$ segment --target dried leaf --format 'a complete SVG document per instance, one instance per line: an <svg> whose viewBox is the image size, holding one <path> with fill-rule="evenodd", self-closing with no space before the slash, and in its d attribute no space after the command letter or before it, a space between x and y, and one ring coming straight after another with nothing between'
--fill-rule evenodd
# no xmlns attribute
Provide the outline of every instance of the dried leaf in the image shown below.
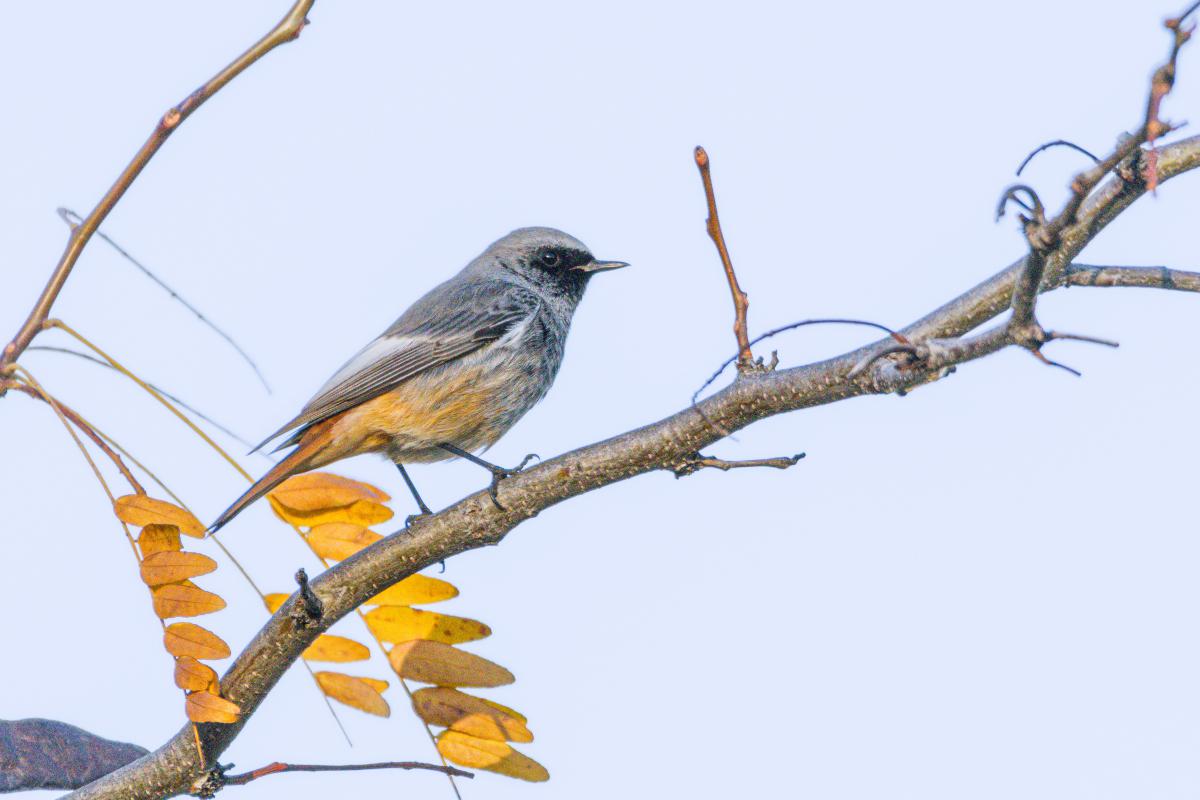
<svg viewBox="0 0 1200 800"><path fill-rule="evenodd" d="M384 537L360 525L336 522L318 525L312 528L306 537L308 544L319 557L331 560L343 560Z"/></svg>
<svg viewBox="0 0 1200 800"><path fill-rule="evenodd" d="M310 472L291 477L270 493L270 497L289 509L301 512L309 512L348 506L359 500L365 500L380 503L390 500L390 496L371 485L329 473L321 472Z"/></svg>
<svg viewBox="0 0 1200 800"><path fill-rule="evenodd" d="M395 643L418 639L428 639L449 644L454 644L485 638L491 634L490 628L483 623L471 619L447 615L401 606L380 606L366 613L365 618L372 631L383 641Z"/></svg>
<svg viewBox="0 0 1200 800"><path fill-rule="evenodd" d="M155 553L182 550L179 528L174 525L165 525L151 524L143 527L137 540L143 558L147 558Z"/></svg>
<svg viewBox="0 0 1200 800"><path fill-rule="evenodd" d="M310 512L293 511L280 503L268 494L268 498L275 513L287 523L299 527L313 527L324 524L338 522L360 525L365 527L384 522L392 518L393 512L388 507L370 500L359 500L347 506Z"/></svg>
<svg viewBox="0 0 1200 800"><path fill-rule="evenodd" d="M147 750L139 746L105 739L63 722L35 718L19 720L0 720L0 793L45 789L76 789L98 779L146 754Z"/></svg>
<svg viewBox="0 0 1200 800"><path fill-rule="evenodd" d="M222 723L228 724L236 722L240 715L241 711L238 705L208 691L190 692L186 698L186 715L191 722Z"/></svg>
<svg viewBox="0 0 1200 800"><path fill-rule="evenodd" d="M201 589L188 581L164 585L152 590L152 600L156 615L163 619L173 617L191 617L216 612L226 607L225 600L218 595Z"/></svg>
<svg viewBox="0 0 1200 800"><path fill-rule="evenodd" d="M482 739L451 730L444 730L437 738L437 746L440 753L448 760L465 767L486 770L532 782L543 782L549 780L549 773L542 765L515 750L505 742Z"/></svg>
<svg viewBox="0 0 1200 800"><path fill-rule="evenodd" d="M119 519L129 524L141 527L153 524L176 525L184 534L198 538L204 538L207 528L189 512L172 503L142 495L134 494L118 498L114 504L114 511Z"/></svg>
<svg viewBox="0 0 1200 800"><path fill-rule="evenodd" d="M269 612L273 614L286 602L291 595L287 593L269 593L263 598Z"/></svg>
<svg viewBox="0 0 1200 800"><path fill-rule="evenodd" d="M185 656L177 658L174 675L175 683L178 687L187 691L211 691L216 690L219 694L219 682L217 674L213 669L190 656Z"/></svg>
<svg viewBox="0 0 1200 800"><path fill-rule="evenodd" d="M366 605L393 606L405 606L438 602L454 598L460 594L455 586L445 581L419 574L414 574L386 589L367 601Z"/></svg>
<svg viewBox="0 0 1200 800"><path fill-rule="evenodd" d="M530 742L534 738L523 720L506 713L485 700L445 687L422 688L412 694L413 707L419 717L429 724L446 727L475 737L500 741Z"/></svg>
<svg viewBox="0 0 1200 800"><path fill-rule="evenodd" d="M147 585L154 586L170 583L174 583L212 572L217 569L217 562L207 556L198 553L163 551L144 558L140 567L141 578Z"/></svg>
<svg viewBox="0 0 1200 800"><path fill-rule="evenodd" d="M341 673L322 671L314 673L323 691L332 698L350 706L381 717L390 717L390 708L387 702L376 688L363 679Z"/></svg>
<svg viewBox="0 0 1200 800"><path fill-rule="evenodd" d="M493 687L511 684L515 679L512 673L503 667L479 656L437 641L423 640L412 640L397 644L389 653L389 663L400 677L424 683L454 687ZM516 716L515 712L500 706L499 709Z"/></svg>
<svg viewBox="0 0 1200 800"><path fill-rule="evenodd" d="M387 690L390 686L389 682L384 680L366 677L361 677L358 679L363 681L381 693Z"/></svg>
<svg viewBox="0 0 1200 800"><path fill-rule="evenodd" d="M190 656L199 659L223 659L232 655L229 646L219 637L201 626L187 622L175 622L164 629L164 647L172 655L178 657Z"/></svg>
<svg viewBox="0 0 1200 800"><path fill-rule="evenodd" d="M351 639L334 635L325 634L320 636L303 652L302 657L311 661L340 662L351 662L365 660L370 657L370 650L364 645Z"/></svg>

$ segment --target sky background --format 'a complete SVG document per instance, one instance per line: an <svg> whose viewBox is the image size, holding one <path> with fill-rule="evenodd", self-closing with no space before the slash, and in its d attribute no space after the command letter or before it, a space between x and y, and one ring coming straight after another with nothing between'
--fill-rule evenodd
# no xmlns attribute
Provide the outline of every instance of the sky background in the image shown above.
<svg viewBox="0 0 1200 800"><path fill-rule="evenodd" d="M725 233L749 300L752 333L805 317L853 315L900 327L1001 268L1024 250L1013 219L993 223L994 202L1029 149L1061 137L1101 152L1141 119L1149 77L1169 48L1160 20L1180 9L1172 2L836 3L320 3L302 39L268 56L185 122L111 216L104 229L236 337L269 376L270 396L227 346L99 241L88 248L54 312L147 377L256 441L292 415L329 375L414 300L513 227L552 224L633 268L595 280L577 315L563 368L550 395L489 453L504 465L533 450L547 457L674 413L732 348L728 291L704 227L703 193L690 154L701 143L711 154ZM809 453L795 469L648 475L571 500L522 525L501 546L453 558L444 574L463 594L438 609L487 621L495 635L469 648L514 670L518 683L485 695L525 712L537 741L519 747L551 770L542 787L485 774L462 784L465 798L756 797L871 798L1195 798L1200 780L1200 551L1195 516L1197 298L1145 290L1075 289L1044 298L1038 309L1046 327L1117 338L1119 351L1060 342L1048 352L1085 372L1080 380L1015 351L995 355L911 396L863 398L763 421L710 451L725 458ZM163 113L276 22L287 2L142 2L13 5L0 32L0 322L9 337L40 290L68 234L54 208L90 209ZM184 714L149 601L104 495L51 412L13 394L0 403L3 526L0 718L50 717L154 748L178 731ZM98 366L33 351L22 360L47 387L134 451L209 520L245 487L240 478L148 398ZM222 760L246 770L267 763L435 759L424 732L394 685L390 721L341 711L355 746L348 749L302 666L293 667ZM1172 181L1124 215L1083 254L1087 262L1195 267L1200 174ZM442 776L408 773L276 776L235 791L238 797L451 796ZM296 567L320 567L262 503L222 533L265 589L289 592ZM200 584L227 597L229 609L201 620L240 650L266 618L251 590L228 564ZM827 326L772 340L785 367L836 354L872 336ZM485 485L480 469L454 463L415 467L413 477L435 509ZM1063 149L1043 154L1025 176L1055 206L1082 157ZM1188 48L1166 118L1200 118L1200 54ZM337 468L392 492L399 517L413 510L394 468L368 456ZM379 657L349 673L387 677ZM365 640L355 619L334 631Z"/></svg>

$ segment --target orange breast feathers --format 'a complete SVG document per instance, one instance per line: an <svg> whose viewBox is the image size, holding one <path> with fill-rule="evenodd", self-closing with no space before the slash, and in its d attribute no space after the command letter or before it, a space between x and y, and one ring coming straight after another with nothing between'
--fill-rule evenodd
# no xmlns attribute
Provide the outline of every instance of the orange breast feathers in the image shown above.
<svg viewBox="0 0 1200 800"><path fill-rule="evenodd" d="M494 370L489 372L479 367L465 369L461 368L444 373L418 376L405 382L395 389L345 412L330 422L327 444L320 455L335 460L359 453L387 451L395 458L411 462L443 460L453 456L436 448L438 444L446 442L471 451L493 444L503 433L496 423L503 390Z"/></svg>

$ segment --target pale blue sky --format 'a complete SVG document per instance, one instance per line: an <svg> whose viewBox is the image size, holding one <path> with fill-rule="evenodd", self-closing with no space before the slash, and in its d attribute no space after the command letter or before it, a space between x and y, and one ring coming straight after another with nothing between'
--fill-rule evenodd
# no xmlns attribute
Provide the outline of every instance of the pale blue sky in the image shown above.
<svg viewBox="0 0 1200 800"><path fill-rule="evenodd" d="M1142 114L1148 77L1168 48L1159 23L1177 4L1085 1L784 3L319 3L303 37L256 66L185 123L112 216L106 229L233 334L258 359L276 391L268 397L225 346L100 243L87 251L55 311L137 370L256 440L290 416L339 364L421 295L510 228L557 225L634 268L596 280L577 316L564 367L550 396L490 452L499 463L558 453L672 413L731 350L729 296L703 226L704 204L690 151L701 142L712 156L726 234L749 298L754 332L808 316L852 315L900 326L997 270L1023 250L1014 222L992 223L993 204L1023 155L1042 141L1064 137L1101 151ZM858 399L763 422L711 452L746 457L808 452L794 470L647 476L570 501L521 526L502 546L451 560L446 575L463 593L444 610L484 619L496 634L472 649L513 669L519 682L488 696L526 712L537 741L521 748L552 771L546 787L484 775L464 785L465 798L755 797L956 799L1194 797L1200 778L1200 593L1195 513L1197 298L1156 292L1076 289L1046 298L1039 309L1047 326L1120 339L1120 351L1059 343L1051 354L1085 371L1080 380L1008 351L909 396ZM90 208L163 112L272 24L287 2L14 3L0 32L0 254L2 335L16 330L67 235L54 207ZM101 492L48 409L15 395L0 404L6 531L0 598L6 610L0 717L48 716L153 748L180 728L183 708L145 591ZM241 479L133 388L85 363L32 352L25 361L46 386L115 435L210 517L242 490ZM428 740L393 688L390 721L343 712L356 747L347 749L303 669L294 668L223 759L248 769L273 760L336 762L434 758ZM1176 180L1126 214L1084 254L1090 262L1195 267L1200 175ZM362 773L276 777L230 793L239 797L450 796L440 776ZM286 591L296 567L316 564L265 507L255 507L222 535L265 588ZM204 620L239 650L263 621L254 595L228 565L201 582L228 598L231 609ZM863 332L825 327L775 340L784 366L817 359L867 339ZM476 467L445 463L412 470L429 503L440 508L485 483ZM1042 155L1026 177L1056 203L1081 158L1063 150ZM1196 120L1200 59L1189 49L1165 116ZM401 516L411 508L393 468L365 457L340 468L393 492ZM378 657L362 674L386 675ZM364 638L352 620L338 631Z"/></svg>

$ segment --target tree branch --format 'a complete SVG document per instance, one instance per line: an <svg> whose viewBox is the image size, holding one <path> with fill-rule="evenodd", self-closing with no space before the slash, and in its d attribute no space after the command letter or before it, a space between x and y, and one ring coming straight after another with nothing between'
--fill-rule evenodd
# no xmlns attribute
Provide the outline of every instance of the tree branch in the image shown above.
<svg viewBox="0 0 1200 800"><path fill-rule="evenodd" d="M406 761L402 762L380 762L360 764L332 765L295 764L274 762L249 772L233 775L225 774L233 765L218 767L204 776L198 785L192 787L192 793L199 798L210 798L226 786L243 785L267 776L287 772L339 772L390 769L433 771L456 777L473 778L473 773L452 767L419 762Z"/></svg>
<svg viewBox="0 0 1200 800"><path fill-rule="evenodd" d="M216 75L163 115L149 137L96 206L80 224L73 226L65 249L31 312L12 340L0 352L0 375L4 373L20 356L40 331L72 270L94 233L172 133L200 106L246 69L278 46L296 39L307 22L306 15L316 0L296 0L292 7L274 28ZM0 397L5 392L0 386Z"/></svg>
<svg viewBox="0 0 1200 800"><path fill-rule="evenodd" d="M505 480L505 509L495 508L485 489L376 543L316 577L309 586L325 607L323 616L314 626L299 627L292 616L299 598L294 593L245 648L221 680L223 693L244 710L237 724L199 726L205 752L215 759L231 744L285 671L320 633L380 591L419 570L470 549L497 544L517 525L563 500L648 472L671 469L721 438L721 430L735 431L773 415L875 393L900 392L938 378L953 366L984 356L1013 343L1004 323L973 337L957 338L1008 310L1023 258L902 330L916 348L925 348L924 359L905 354L881 359L852 378L849 373L865 358L896 341L890 338L818 363L771 372L750 373L723 390L658 422L561 455ZM188 726L153 753L74 793L75 800L162 798L188 789L202 773ZM1142 182L1127 183L1117 176L1098 189L1081 208L1077 221L1063 231L1058 244L1047 253L1044 291L1066 284L1067 267L1089 241L1147 190ZM1160 183L1200 166L1200 136L1164 147L1158 161Z"/></svg>

